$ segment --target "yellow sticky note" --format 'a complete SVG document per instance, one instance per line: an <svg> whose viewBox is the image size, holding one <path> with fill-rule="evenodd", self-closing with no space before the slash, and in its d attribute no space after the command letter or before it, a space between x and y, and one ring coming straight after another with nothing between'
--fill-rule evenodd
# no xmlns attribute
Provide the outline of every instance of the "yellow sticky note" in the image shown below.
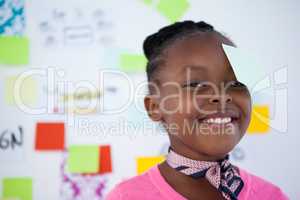
<svg viewBox="0 0 300 200"><path fill-rule="evenodd" d="M137 54L121 54L120 61L120 65L122 70L128 72L144 71L146 67L147 61L147 60L145 57L145 56Z"/></svg>
<svg viewBox="0 0 300 200"><path fill-rule="evenodd" d="M160 163L165 160L165 157L163 156L155 156L151 157L138 157L136 160L137 170L137 174L141 174L149 169L154 166Z"/></svg>
<svg viewBox="0 0 300 200"><path fill-rule="evenodd" d="M19 96L21 101L24 105L32 105L36 103L37 101L37 81L30 77L27 78L23 80L22 81L19 88L15 86L16 80L19 78L16 76L10 76L12 77L7 77L5 81L4 93L5 98L5 102L10 105L16 105L16 103L15 98L16 98L15 94Z"/></svg>
<svg viewBox="0 0 300 200"><path fill-rule="evenodd" d="M29 41L26 37L14 36L0 36L0 62L1 64L14 65L25 65L29 63Z"/></svg>
<svg viewBox="0 0 300 200"><path fill-rule="evenodd" d="M8 198L17 198L21 200L32 200L32 179L28 178L7 178L3 180L3 197Z"/></svg>
<svg viewBox="0 0 300 200"><path fill-rule="evenodd" d="M158 4L157 5L157 9L159 13L166 17L169 21L173 23L179 20L185 13L188 10L189 6L189 2L186 0L160 0Z"/></svg>
<svg viewBox="0 0 300 200"><path fill-rule="evenodd" d="M270 120L269 107L266 105L254 105L252 109L251 119L250 124L247 131L250 134L264 134L268 132L270 128Z"/></svg>

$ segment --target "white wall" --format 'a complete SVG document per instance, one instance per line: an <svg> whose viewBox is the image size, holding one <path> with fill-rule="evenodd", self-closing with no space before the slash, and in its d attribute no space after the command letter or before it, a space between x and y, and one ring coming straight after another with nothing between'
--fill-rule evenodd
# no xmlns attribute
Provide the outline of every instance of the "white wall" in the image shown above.
<svg viewBox="0 0 300 200"><path fill-rule="evenodd" d="M226 33L238 46L253 53L263 64L270 76L277 70L287 66L288 73L288 82L282 89L288 89L287 105L288 119L288 127L284 134L275 129L264 135L247 135L239 145L243 153L243 160L232 160L240 166L279 185L292 199L300 199L300 175L300 158L298 154L300 137L297 126L299 111L298 103L299 99L299 91L297 79L300 72L298 62L300 41L299 36L300 30L299 25L300 15L298 11L300 4L298 0L274 1L261 1L257 0L247 1L189 0L190 8L182 19L203 20L214 25L216 29ZM52 66L65 70L66 74L65 78L59 81L66 80L70 81L89 80L94 84L98 83L98 68L117 68L117 55L121 52L142 53L142 43L144 38L170 22L162 16L139 0L122 1L114 0L97 0L92 1L68 0L26 0L26 34L30 40L31 61L29 66L21 68L0 68L0 77L2 81L7 76L16 74L32 68L45 68ZM25 128L25 145L20 153L25 156L18 160L1 161L0 170L0 178L12 176L29 176L34 178L34 199L52 200L60 199L59 194L60 187L59 166L63 156L60 152L46 153L34 152L34 131L36 121L66 121L65 116L48 114L33 116L23 113L19 109L7 105L0 99L1 116L0 121L1 131L8 128L14 129L19 123ZM67 144L111 144L112 148L114 173L104 176L108 179L107 192L116 183L124 178L135 175L135 160L136 156L158 155L164 151L167 140L166 136L157 136L140 132L135 137L131 135L99 137L97 131L90 135L81 134L78 130L78 120L86 119L92 121L115 120L116 116L89 115L76 117L75 126L68 126L66 132L68 136ZM95 8L101 8L104 12L104 19L113 26L93 32L94 36L109 35L112 42L107 45L99 44L94 41L90 44L65 45L62 31L63 26L85 24L96 26L92 18L87 18L82 21L72 18L61 24L52 19L50 13L56 8L65 11L71 15L75 9L81 9L84 15L91 15ZM38 24L45 20L51 21L56 30L53 34L59 42L52 46L44 46L43 42L47 33L40 32ZM46 86L46 80L42 77L39 83L39 106L45 103L44 93L42 88ZM278 111L279 108L286 108L284 102L278 102L277 106L273 104L274 117L280 117L282 110ZM108 83L117 86L122 92L127 90L121 80L117 79ZM135 115L129 111L122 115L138 122L142 115ZM123 96L121 91L120 96L109 98L110 104L117 105ZM130 75L136 82L145 80L144 74ZM2 152L3 158L12 156ZM0 89L4 90L3 85L1 80Z"/></svg>

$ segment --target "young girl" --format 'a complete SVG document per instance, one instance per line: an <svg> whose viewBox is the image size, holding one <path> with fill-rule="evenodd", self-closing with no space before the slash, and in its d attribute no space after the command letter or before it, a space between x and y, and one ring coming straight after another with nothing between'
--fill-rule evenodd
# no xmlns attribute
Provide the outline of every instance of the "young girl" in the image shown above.
<svg viewBox="0 0 300 200"><path fill-rule="evenodd" d="M251 111L251 98L247 86L237 80L230 62L223 49L222 44L234 46L232 41L217 31L210 25L204 22L185 21L176 23L161 29L156 33L146 38L143 45L145 54L148 60L147 69L147 74L149 85L149 93L144 100L145 107L152 120L163 124L168 133L170 141L169 152L164 162L152 168L143 174L132 178L121 183L107 196L107 200L182 200L186 199L195 200L216 200L220 199L235 200L258 200L283 200L288 199L278 187L229 163L229 153L238 143L244 135L249 124Z"/></svg>

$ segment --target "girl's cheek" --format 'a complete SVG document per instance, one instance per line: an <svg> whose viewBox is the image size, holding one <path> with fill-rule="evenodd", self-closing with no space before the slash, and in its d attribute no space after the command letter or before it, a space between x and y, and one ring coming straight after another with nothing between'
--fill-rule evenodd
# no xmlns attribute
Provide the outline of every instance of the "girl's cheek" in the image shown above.
<svg viewBox="0 0 300 200"><path fill-rule="evenodd" d="M200 100L195 99L195 97L184 97L186 98L182 98L182 103L181 111L182 109L182 114L184 114L186 118L188 118L192 119L198 116L199 116L199 114L202 110L203 106L201 106L205 104L205 101L203 100L198 101Z"/></svg>
<svg viewBox="0 0 300 200"><path fill-rule="evenodd" d="M177 93L172 93L174 94L169 94L163 97L160 102L160 109L163 114L173 118L175 117L179 117L182 115L184 115L185 105L186 103L184 99Z"/></svg>
<svg viewBox="0 0 300 200"><path fill-rule="evenodd" d="M252 102L251 97L249 93L243 93L245 94L241 95L240 100L240 104L241 104L246 116L250 116L251 114Z"/></svg>
<svg viewBox="0 0 300 200"><path fill-rule="evenodd" d="M245 93L244 93L242 94L241 94L233 96L233 100L235 104L239 107L242 113L242 119L243 117L242 125L246 127L246 129L249 124L251 116L251 108L252 110L251 102L251 98L249 94Z"/></svg>

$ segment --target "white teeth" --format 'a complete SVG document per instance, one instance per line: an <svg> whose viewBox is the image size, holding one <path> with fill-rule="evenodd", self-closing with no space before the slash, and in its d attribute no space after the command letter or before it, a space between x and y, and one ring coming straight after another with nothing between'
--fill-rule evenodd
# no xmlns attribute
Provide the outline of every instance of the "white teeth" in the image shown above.
<svg viewBox="0 0 300 200"><path fill-rule="evenodd" d="M223 118L211 118L203 120L203 122L207 123L211 123L222 124L231 122L232 119L230 117L227 117Z"/></svg>

